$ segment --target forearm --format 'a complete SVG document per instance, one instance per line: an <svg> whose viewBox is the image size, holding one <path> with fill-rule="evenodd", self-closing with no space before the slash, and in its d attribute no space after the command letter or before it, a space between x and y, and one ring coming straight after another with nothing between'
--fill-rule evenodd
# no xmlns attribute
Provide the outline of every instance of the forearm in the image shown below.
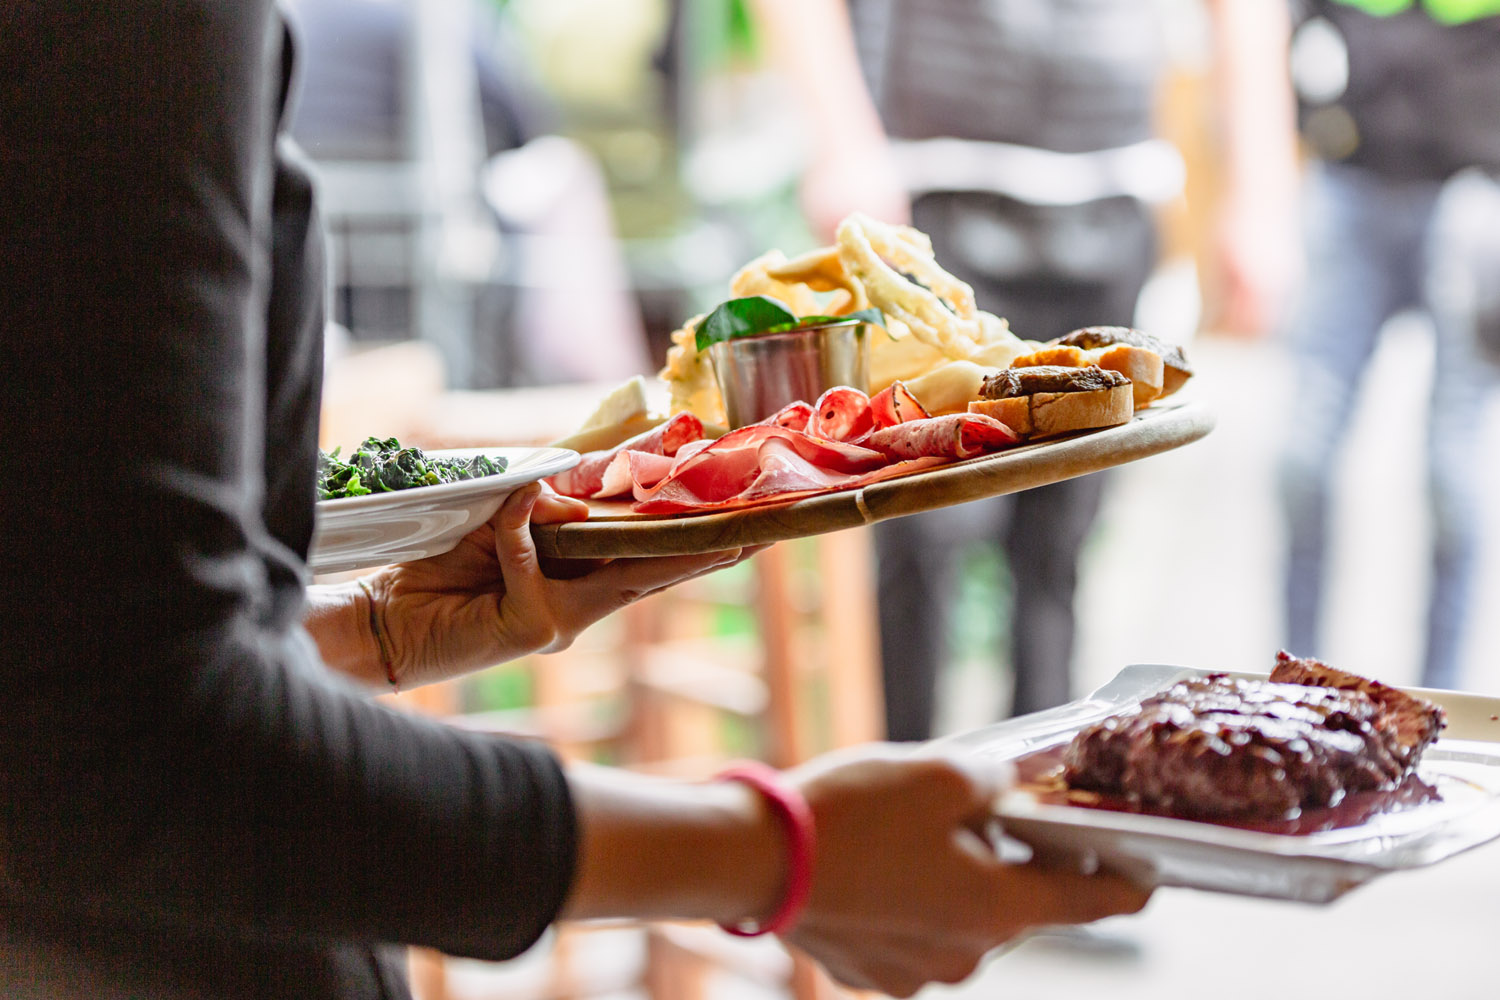
<svg viewBox="0 0 1500 1000"><path fill-rule="evenodd" d="M847 6L840 0L757 0L757 10L769 36L778 70L792 92L793 104L802 111L809 139L808 156L800 191L804 211L815 238L832 241L841 222L851 212L858 211L890 222L903 223L910 220L910 203L877 109L862 74Z"/></svg>
<svg viewBox="0 0 1500 1000"><path fill-rule="evenodd" d="M778 69L786 75L799 99L815 141L824 146L853 143L884 142L885 132L863 78L856 51L848 11L844 0L755 0L755 10L767 32Z"/></svg>
<svg viewBox="0 0 1500 1000"><path fill-rule="evenodd" d="M1222 137L1227 200L1260 211L1289 209L1296 185L1298 169L1295 110L1288 65L1290 18L1286 3L1277 0L1210 0L1214 62L1213 85L1223 127Z"/></svg>
<svg viewBox="0 0 1500 1000"><path fill-rule="evenodd" d="M608 917L710 919L727 924L772 913L785 889L786 847L784 832L758 793L736 782L688 784L584 767L572 769L568 778L579 824L579 846L574 881L564 915L574 918Z"/></svg>

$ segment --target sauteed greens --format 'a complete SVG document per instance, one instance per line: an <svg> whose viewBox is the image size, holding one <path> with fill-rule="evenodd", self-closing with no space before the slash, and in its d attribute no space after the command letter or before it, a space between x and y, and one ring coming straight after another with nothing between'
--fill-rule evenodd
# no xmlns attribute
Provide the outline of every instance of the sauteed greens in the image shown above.
<svg viewBox="0 0 1500 1000"><path fill-rule="evenodd" d="M369 436L345 461L339 457L340 447L326 453L320 449L317 470L317 492L319 500L345 498L459 481L503 473L506 469L506 459L480 456L465 459L432 457L415 447L403 447L396 438L380 439Z"/></svg>

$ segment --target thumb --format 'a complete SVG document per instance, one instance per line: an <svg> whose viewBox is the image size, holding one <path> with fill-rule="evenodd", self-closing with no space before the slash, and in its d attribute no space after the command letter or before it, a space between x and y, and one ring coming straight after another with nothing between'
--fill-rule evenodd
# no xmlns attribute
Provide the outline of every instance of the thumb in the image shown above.
<svg viewBox="0 0 1500 1000"><path fill-rule="evenodd" d="M530 531L530 517L542 490L538 484L532 483L517 489L502 504L492 521L495 533L495 552L507 594L534 589L533 581L540 579L540 563Z"/></svg>

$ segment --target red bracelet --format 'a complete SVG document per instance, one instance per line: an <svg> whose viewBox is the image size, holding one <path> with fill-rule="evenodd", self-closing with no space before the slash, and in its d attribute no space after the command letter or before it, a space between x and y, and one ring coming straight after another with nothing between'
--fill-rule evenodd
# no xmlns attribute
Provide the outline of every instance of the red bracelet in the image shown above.
<svg viewBox="0 0 1500 1000"><path fill-rule="evenodd" d="M800 917L810 897L816 838L814 816L807 801L800 792L783 781L776 770L760 762L749 761L735 764L718 774L718 780L738 781L752 788L762 795L785 828L787 843L787 867L786 888L780 905L768 919L760 924L747 920L731 925L719 925L728 933L744 937L750 937L789 931Z"/></svg>

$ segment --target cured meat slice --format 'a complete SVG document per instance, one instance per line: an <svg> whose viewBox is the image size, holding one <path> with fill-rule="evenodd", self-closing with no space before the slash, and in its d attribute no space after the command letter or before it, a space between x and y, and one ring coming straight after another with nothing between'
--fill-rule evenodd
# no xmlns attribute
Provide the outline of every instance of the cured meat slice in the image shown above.
<svg viewBox="0 0 1500 1000"><path fill-rule="evenodd" d="M636 470L649 477L650 484L659 481L671 464L651 461L643 458L620 459L626 453L669 458L676 455L686 444L704 438L702 420L690 412L681 412L662 423L614 447L584 454L576 466L548 479L549 485L561 495L591 499L631 492L633 484L629 478L621 485L620 475Z"/></svg>
<svg viewBox="0 0 1500 1000"><path fill-rule="evenodd" d="M806 429L814 411L813 405L805 401L795 401L759 423L773 425L801 431Z"/></svg>
<svg viewBox="0 0 1500 1000"><path fill-rule="evenodd" d="M1021 439L1009 426L991 417L970 413L957 413L943 416L913 419L874 431L861 443L895 460L931 457L964 459L1017 444Z"/></svg>
<svg viewBox="0 0 1500 1000"><path fill-rule="evenodd" d="M637 486L650 486L659 482L669 474L676 461L675 457L642 451L628 450L617 452L606 467L597 488L587 498L592 499L631 494Z"/></svg>
<svg viewBox="0 0 1500 1000"><path fill-rule="evenodd" d="M825 391L815 403L805 429L809 434L837 441L858 443L876 427L870 399L865 393L850 387L836 387Z"/></svg>
<svg viewBox="0 0 1500 1000"><path fill-rule="evenodd" d="M676 484L662 483L652 499L635 504L632 509L637 513L656 514L701 513L724 511L774 501L788 501L836 490L846 490L866 486L872 483L917 472L943 464L949 460L938 457L929 457L889 463L862 475L832 474L822 470L804 470L801 480L797 479L796 460L769 470L764 477L758 477L741 493L716 500L701 498Z"/></svg>
<svg viewBox="0 0 1500 1000"><path fill-rule="evenodd" d="M888 460L882 453L850 444L826 440L772 424L757 424L735 430L679 462L668 477L652 488L635 490L637 513L660 513L689 509L734 500L761 499L772 494L773 485L788 493L822 490L852 482L865 473L885 466Z"/></svg>
<svg viewBox="0 0 1500 1000"><path fill-rule="evenodd" d="M662 513L721 508L855 486L1017 444L1018 437L1002 423L987 416L963 413L932 418L899 381L872 398L855 388L837 387L824 392L813 405L799 400L759 423L737 429L714 441L703 437L702 423L689 413L678 414L668 422L613 449L586 454L577 467L548 480L559 493L588 499L632 495L637 513Z"/></svg>
<svg viewBox="0 0 1500 1000"><path fill-rule="evenodd" d="M901 381L896 381L878 393L869 401L876 428L884 428L910 421L928 418L930 415L920 402Z"/></svg>

